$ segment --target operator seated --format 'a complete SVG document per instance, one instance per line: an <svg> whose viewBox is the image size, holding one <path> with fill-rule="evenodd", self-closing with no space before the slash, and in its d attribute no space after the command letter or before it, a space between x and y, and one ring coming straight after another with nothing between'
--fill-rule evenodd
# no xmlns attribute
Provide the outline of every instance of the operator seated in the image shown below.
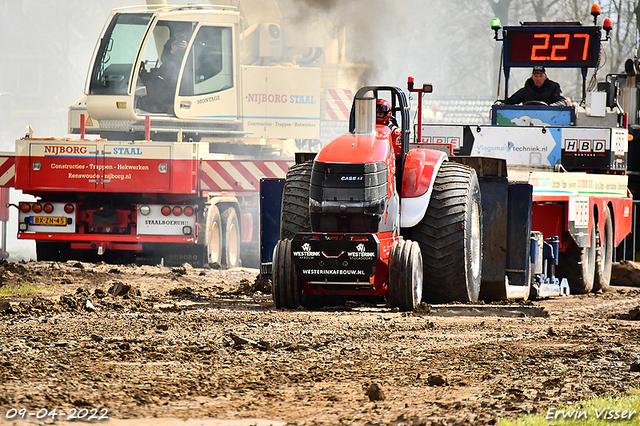
<svg viewBox="0 0 640 426"><path fill-rule="evenodd" d="M563 106L569 105L569 101L562 95L560 85L556 82L549 79L543 66L533 66L532 76L525 82L524 87L520 89L504 101L505 104L510 105L522 104L527 105L536 105Z"/></svg>
<svg viewBox="0 0 640 426"><path fill-rule="evenodd" d="M398 125L396 119L391 114L391 108L388 102L383 99L377 99L376 104L376 125L386 126L383 131L390 140L396 156L397 158L401 153L401 130ZM386 134L388 130L388 136Z"/></svg>
<svg viewBox="0 0 640 426"><path fill-rule="evenodd" d="M140 80L147 88L147 94L143 99L144 107L142 108L150 112L174 114L173 109L174 99L177 85L177 81L181 66L191 34L190 23L175 23L169 27L170 32L170 36L164 47L160 57L160 66L147 72L142 65L140 72Z"/></svg>

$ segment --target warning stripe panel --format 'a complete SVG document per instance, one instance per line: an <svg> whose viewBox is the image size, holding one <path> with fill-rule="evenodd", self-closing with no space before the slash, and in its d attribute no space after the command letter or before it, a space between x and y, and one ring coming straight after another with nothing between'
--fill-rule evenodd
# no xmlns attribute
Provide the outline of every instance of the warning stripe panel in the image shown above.
<svg viewBox="0 0 640 426"><path fill-rule="evenodd" d="M10 156L0 155L0 187L15 187L15 156Z"/></svg>
<svg viewBox="0 0 640 426"><path fill-rule="evenodd" d="M257 160L253 161L237 160L228 161L212 160L203 160L200 175L200 185L202 190L211 191L258 191L260 178L284 178L288 169L293 163L293 161L274 160Z"/></svg>
<svg viewBox="0 0 640 426"><path fill-rule="evenodd" d="M338 120L345 121L349 119L351 105L353 97L353 92L349 89L327 89L325 93L325 120Z"/></svg>

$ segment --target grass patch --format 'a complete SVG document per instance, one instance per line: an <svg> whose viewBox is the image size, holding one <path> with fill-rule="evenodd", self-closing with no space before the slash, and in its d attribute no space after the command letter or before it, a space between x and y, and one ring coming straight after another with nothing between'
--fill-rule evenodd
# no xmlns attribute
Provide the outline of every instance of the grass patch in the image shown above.
<svg viewBox="0 0 640 426"><path fill-rule="evenodd" d="M547 426L552 425L556 426L569 425L592 426L601 426L615 424L621 424L635 426L640 426L640 388L634 388L626 395L616 395L605 397L598 397L577 403L571 406L544 407L541 414L535 415L526 415L515 420L502 420L498 426Z"/></svg>
<svg viewBox="0 0 640 426"><path fill-rule="evenodd" d="M5 297L26 296L49 292L52 288L52 286L38 285L28 281L21 281L19 282L10 284L0 287L0 298Z"/></svg>

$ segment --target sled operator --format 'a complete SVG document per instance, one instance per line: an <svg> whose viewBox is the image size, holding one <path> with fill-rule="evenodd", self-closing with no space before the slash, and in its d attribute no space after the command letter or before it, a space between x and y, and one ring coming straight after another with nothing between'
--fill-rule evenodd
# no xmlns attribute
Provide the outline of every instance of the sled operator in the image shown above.
<svg viewBox="0 0 640 426"><path fill-rule="evenodd" d="M512 96L508 97L503 103L511 105L543 102L548 105L553 106L563 106L568 105L567 99L562 95L560 85L556 82L549 79L546 73L545 67L541 66L533 66L532 75L525 83L524 87L515 92Z"/></svg>

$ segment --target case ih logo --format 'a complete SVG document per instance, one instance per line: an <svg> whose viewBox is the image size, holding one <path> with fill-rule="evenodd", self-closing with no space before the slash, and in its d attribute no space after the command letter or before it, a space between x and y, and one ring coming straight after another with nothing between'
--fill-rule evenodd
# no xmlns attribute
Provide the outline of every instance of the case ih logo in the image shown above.
<svg viewBox="0 0 640 426"><path fill-rule="evenodd" d="M588 139L565 139L565 152L582 153L604 153L606 148L606 141L601 139L594 140Z"/></svg>
<svg viewBox="0 0 640 426"><path fill-rule="evenodd" d="M73 154L87 154L88 150L86 146L71 146L55 145L50 146L44 146L44 154L56 155Z"/></svg>

